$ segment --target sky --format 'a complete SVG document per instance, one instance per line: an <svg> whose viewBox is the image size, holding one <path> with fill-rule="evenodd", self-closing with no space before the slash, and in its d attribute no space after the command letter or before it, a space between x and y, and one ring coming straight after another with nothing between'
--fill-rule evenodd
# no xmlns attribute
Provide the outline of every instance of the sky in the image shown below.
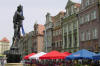
<svg viewBox="0 0 100 66"><path fill-rule="evenodd" d="M48 11L51 15L52 16L54 16L61 11L65 11L65 7L67 3L68 0L0 0L0 41L3 37L7 37L10 42L10 46L12 42L13 32L14 34L13 25L13 16L16 10L18 5L20 4L23 5L23 11L25 19L23 22L23 26L24 26L25 33L27 33L31 31L33 31L33 27L35 22L37 21L38 24L45 24L45 16ZM80 3L80 0L71 0L74 2Z"/></svg>

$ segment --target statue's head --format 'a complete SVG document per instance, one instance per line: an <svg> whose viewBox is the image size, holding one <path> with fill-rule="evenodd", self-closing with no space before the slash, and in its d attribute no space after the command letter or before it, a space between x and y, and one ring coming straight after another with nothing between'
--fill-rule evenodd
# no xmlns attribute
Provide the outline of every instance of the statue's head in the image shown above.
<svg viewBox="0 0 100 66"><path fill-rule="evenodd" d="M23 8L24 7L20 5L17 7L17 11L21 12Z"/></svg>

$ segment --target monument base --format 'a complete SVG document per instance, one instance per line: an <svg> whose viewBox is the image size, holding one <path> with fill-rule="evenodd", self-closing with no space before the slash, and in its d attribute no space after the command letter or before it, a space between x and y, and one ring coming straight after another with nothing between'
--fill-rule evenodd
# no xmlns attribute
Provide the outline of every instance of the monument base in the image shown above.
<svg viewBox="0 0 100 66"><path fill-rule="evenodd" d="M21 56L20 55L10 54L8 55L7 56L7 63L20 63L21 59L20 58Z"/></svg>
<svg viewBox="0 0 100 66"><path fill-rule="evenodd" d="M7 53L6 51L7 63L20 63L21 59L21 55L18 51L18 48L14 47L12 47Z"/></svg>

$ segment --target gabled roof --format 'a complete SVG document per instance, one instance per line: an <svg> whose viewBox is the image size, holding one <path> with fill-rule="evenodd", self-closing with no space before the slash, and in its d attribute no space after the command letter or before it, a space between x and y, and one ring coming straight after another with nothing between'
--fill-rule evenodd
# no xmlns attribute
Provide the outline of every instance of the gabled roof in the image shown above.
<svg viewBox="0 0 100 66"><path fill-rule="evenodd" d="M38 24L38 32L40 35L44 35L44 32L43 32L45 29L44 25L40 24Z"/></svg>
<svg viewBox="0 0 100 66"><path fill-rule="evenodd" d="M67 4L65 8L65 9L70 6L74 4L74 6L79 7L80 7L80 3L76 3L70 0L68 0Z"/></svg>
<svg viewBox="0 0 100 66"><path fill-rule="evenodd" d="M1 40L0 41L1 42L8 42L9 44L9 40L5 37Z"/></svg>
<svg viewBox="0 0 100 66"><path fill-rule="evenodd" d="M61 17L62 17L66 14L65 13L64 11L60 11L56 16L52 16L51 18L53 22L59 21Z"/></svg>
<svg viewBox="0 0 100 66"><path fill-rule="evenodd" d="M68 0L67 5L66 4L65 9L69 6L75 3L70 0Z"/></svg>

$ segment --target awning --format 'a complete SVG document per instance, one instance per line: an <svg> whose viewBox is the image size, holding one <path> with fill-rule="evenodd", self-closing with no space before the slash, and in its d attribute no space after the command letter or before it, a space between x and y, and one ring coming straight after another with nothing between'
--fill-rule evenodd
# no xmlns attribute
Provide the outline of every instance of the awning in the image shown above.
<svg viewBox="0 0 100 66"><path fill-rule="evenodd" d="M100 53L99 53L95 55L93 57L94 60L100 60Z"/></svg>
<svg viewBox="0 0 100 66"><path fill-rule="evenodd" d="M34 55L29 57L29 59L39 59L39 57L45 55L47 53L43 52L39 52L41 53L38 53Z"/></svg>
<svg viewBox="0 0 100 66"><path fill-rule="evenodd" d="M24 56L24 59L27 59L25 60L29 59L30 56L35 55L35 53L32 53L26 56Z"/></svg>
<svg viewBox="0 0 100 66"><path fill-rule="evenodd" d="M57 51L52 51L40 57L40 59L65 59L66 55Z"/></svg>
<svg viewBox="0 0 100 66"><path fill-rule="evenodd" d="M95 55L95 53L93 52L91 52L87 50L83 49L81 50L80 50L66 57L66 60L70 60L79 59L93 59L93 57L91 57Z"/></svg>
<svg viewBox="0 0 100 66"><path fill-rule="evenodd" d="M71 53L67 52L62 52L67 55L71 55Z"/></svg>

